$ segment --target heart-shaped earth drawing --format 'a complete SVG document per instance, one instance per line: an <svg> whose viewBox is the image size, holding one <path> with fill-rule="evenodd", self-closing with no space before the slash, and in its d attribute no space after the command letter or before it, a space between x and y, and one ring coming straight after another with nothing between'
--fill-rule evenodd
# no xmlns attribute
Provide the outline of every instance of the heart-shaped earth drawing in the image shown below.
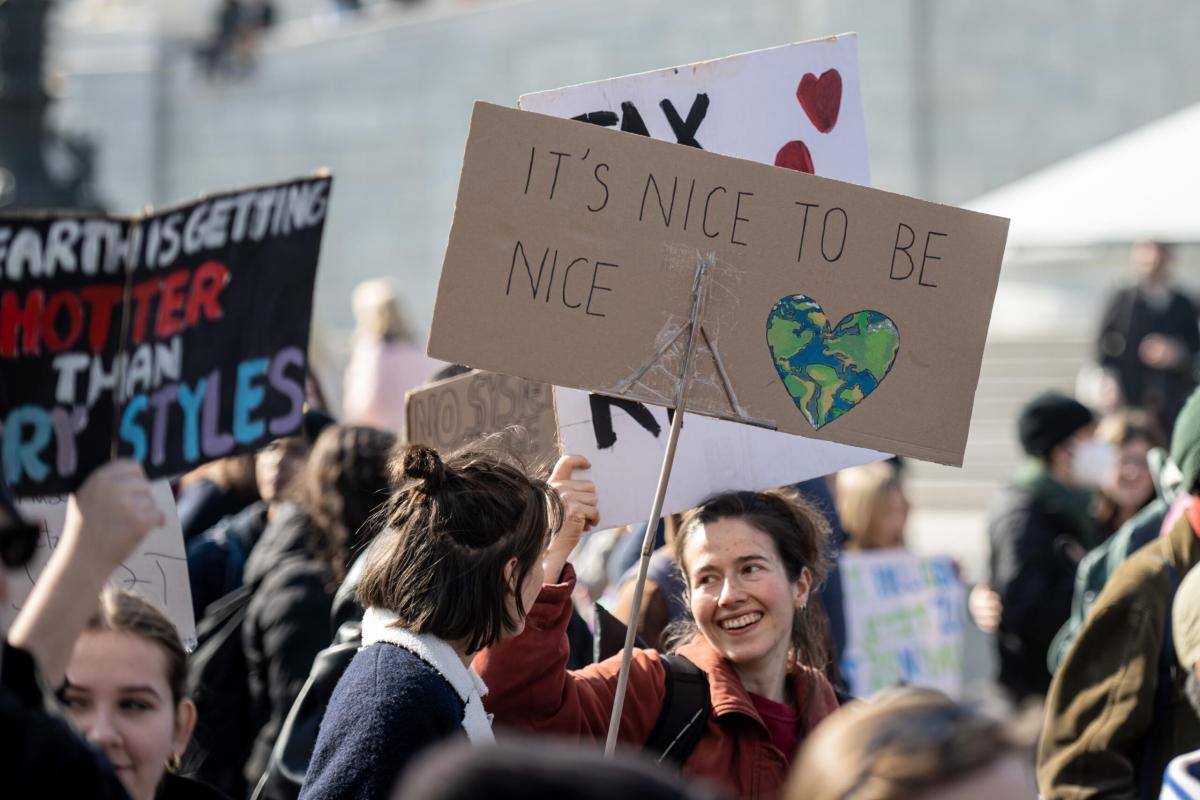
<svg viewBox="0 0 1200 800"><path fill-rule="evenodd" d="M816 129L823 133L828 133L836 125L839 114L843 88L842 79L838 71L832 68L822 73L819 78L811 73L806 73L802 78L797 89L796 95L803 109Z"/></svg>
<svg viewBox="0 0 1200 800"><path fill-rule="evenodd" d="M797 294L780 298L768 315L766 329L767 341L778 375L797 407L815 429L819 429L852 409L879 386L891 369L899 349L899 332L894 322L884 314L871 310L853 311L832 328L821 306L808 296Z"/></svg>

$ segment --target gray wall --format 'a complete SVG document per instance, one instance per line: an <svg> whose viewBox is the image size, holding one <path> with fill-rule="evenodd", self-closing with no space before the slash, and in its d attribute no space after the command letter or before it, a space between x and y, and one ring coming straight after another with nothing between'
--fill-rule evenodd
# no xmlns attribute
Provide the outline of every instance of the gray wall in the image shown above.
<svg viewBox="0 0 1200 800"><path fill-rule="evenodd" d="M100 147L99 187L116 211L181 200L202 192L282 178L326 165L335 174L335 190L319 280L317 318L326 330L350 327L349 290L357 281L381 274L395 275L408 290L410 310L420 326L427 323L452 210L470 105L476 98L511 104L520 93L697 60L847 30L858 30L865 109L876 186L956 203L1200 99L1200 50L1192 42L1200 24L1200 4L1181 0L1144 0L1138 3L952 0L761 2L707 0L533 0L479 5L477 11L455 12L442 8L374 15L317 35L303 19L283 25L264 43L258 71L247 80L210 84L194 74L184 45L163 45L162 71L129 64L127 43L111 51L112 68L93 40L86 63L68 75L58 117L65 127L90 134ZM67 50L87 37L76 31L61 38Z"/></svg>

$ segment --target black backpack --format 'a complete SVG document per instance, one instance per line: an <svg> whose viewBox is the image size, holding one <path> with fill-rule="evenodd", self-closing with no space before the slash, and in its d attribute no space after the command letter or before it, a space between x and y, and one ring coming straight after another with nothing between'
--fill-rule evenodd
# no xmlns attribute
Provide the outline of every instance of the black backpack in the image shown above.
<svg viewBox="0 0 1200 800"><path fill-rule="evenodd" d="M711 708L708 682L705 673L684 656L676 654L659 654L665 668L665 695L662 709L644 748L656 761L682 767L703 734ZM622 651L627 629L626 625L597 603L594 608L595 616L595 657L598 662ZM641 649L647 647L638 636L634 644Z"/></svg>
<svg viewBox="0 0 1200 800"><path fill-rule="evenodd" d="M256 581L236 589L209 606L197 629L197 647L189 658L188 693L197 707L197 725L187 752L187 772L219 789L231 797L246 797L246 788L243 770L250 753L255 734L250 716L251 705L247 677L247 663L242 641L242 628L252 599L261 581Z"/></svg>

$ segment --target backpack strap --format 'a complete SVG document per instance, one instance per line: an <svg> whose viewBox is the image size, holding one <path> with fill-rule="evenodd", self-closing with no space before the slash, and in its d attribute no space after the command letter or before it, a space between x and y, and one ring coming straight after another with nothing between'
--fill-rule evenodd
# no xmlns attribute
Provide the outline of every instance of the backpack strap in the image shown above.
<svg viewBox="0 0 1200 800"><path fill-rule="evenodd" d="M707 676L686 657L676 654L660 654L665 670L665 695L662 709L646 744L646 749L660 763L669 763L680 769L704 733L711 708Z"/></svg>

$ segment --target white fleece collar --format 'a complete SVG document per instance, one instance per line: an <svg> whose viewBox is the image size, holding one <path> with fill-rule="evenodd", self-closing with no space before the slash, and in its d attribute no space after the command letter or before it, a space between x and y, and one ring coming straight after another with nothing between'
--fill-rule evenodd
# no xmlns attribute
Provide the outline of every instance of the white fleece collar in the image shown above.
<svg viewBox="0 0 1200 800"><path fill-rule="evenodd" d="M443 640L431 634L416 634L395 626L396 616L392 612L372 607L366 609L362 623L362 642L363 648L382 641L399 646L411 652L437 671L453 688L465 705L462 726L472 744L486 744L494 742L490 716L484 709L481 698L487 694L487 686L474 670L465 666L453 648Z"/></svg>

